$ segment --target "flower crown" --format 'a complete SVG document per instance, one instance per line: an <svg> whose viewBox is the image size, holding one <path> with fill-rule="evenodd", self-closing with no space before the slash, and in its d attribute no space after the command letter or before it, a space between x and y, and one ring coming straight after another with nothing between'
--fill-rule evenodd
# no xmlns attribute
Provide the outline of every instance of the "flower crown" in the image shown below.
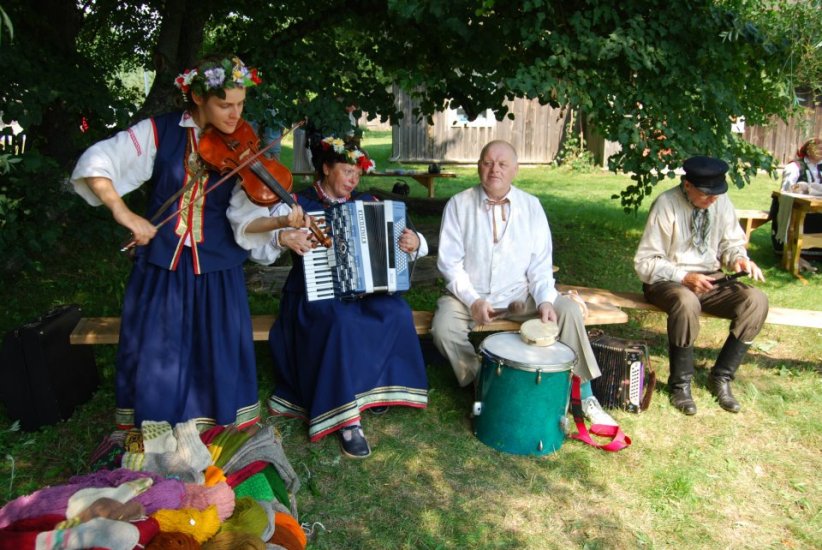
<svg viewBox="0 0 822 550"><path fill-rule="evenodd" d="M186 70L175 78L174 85L183 92L184 99L188 100L189 91L203 97L211 90L236 88L241 87L246 88L256 86L262 82L256 68L249 69L237 56L216 61L203 62L201 66Z"/></svg>
<svg viewBox="0 0 822 550"><path fill-rule="evenodd" d="M345 161L349 164L355 165L361 168L364 172L369 173L375 171L375 162L368 157L366 153L357 148L346 148L346 143L341 139L330 136L325 138L321 141L321 145L324 151L333 148L334 153L345 157Z"/></svg>

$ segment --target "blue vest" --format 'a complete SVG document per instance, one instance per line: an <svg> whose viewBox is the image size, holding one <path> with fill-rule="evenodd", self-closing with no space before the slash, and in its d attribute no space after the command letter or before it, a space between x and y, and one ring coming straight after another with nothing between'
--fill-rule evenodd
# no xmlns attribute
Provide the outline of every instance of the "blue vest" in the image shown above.
<svg viewBox="0 0 822 550"><path fill-rule="evenodd" d="M183 256L186 238L190 241L191 259L196 275L231 268L242 264L248 256L248 252L237 245L226 213L235 183L234 179L225 182L200 200L205 187L202 181L196 182L153 221L159 223L182 206L190 204L158 230L157 234L146 247L139 247L138 253L145 253L150 263L174 271ZM186 170L186 153L189 129L179 125L182 113L178 112L154 117L153 122L156 128L157 152L150 184L152 188L146 217L152 219L164 202L188 182L191 175ZM221 176L209 170L206 189L210 188Z"/></svg>

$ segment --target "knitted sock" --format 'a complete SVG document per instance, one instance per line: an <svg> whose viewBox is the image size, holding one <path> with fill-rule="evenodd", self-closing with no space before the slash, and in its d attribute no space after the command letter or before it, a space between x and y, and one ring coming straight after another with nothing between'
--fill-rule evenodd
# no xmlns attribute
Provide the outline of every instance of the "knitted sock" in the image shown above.
<svg viewBox="0 0 822 550"><path fill-rule="evenodd" d="M128 522L112 520L105 518L96 518L71 529L47 531L37 535L35 550L77 550L100 547L102 548L127 549L133 548L138 544L140 535L138 528Z"/></svg>
<svg viewBox="0 0 822 550"><path fill-rule="evenodd" d="M581 401L589 397L593 396L592 386L590 381L586 381L581 383L580 387L581 397Z"/></svg>
<svg viewBox="0 0 822 550"><path fill-rule="evenodd" d="M159 422L151 421L143 421L141 425L141 429L143 437L143 442L144 452L149 453L159 453L172 452L177 449L177 442L174 437L171 426L168 422L164 421Z"/></svg>
<svg viewBox="0 0 822 550"><path fill-rule="evenodd" d="M82 489L73 494L69 499L66 511L66 518L72 518L78 515L100 498L109 498L124 503L149 489L153 483L153 479L146 477L128 481L116 487L92 488Z"/></svg>
<svg viewBox="0 0 822 550"><path fill-rule="evenodd" d="M186 462L196 471L204 471L212 462L211 455L206 445L202 442L194 420L183 423L178 423L175 427L173 431L177 441L177 447L176 454Z"/></svg>

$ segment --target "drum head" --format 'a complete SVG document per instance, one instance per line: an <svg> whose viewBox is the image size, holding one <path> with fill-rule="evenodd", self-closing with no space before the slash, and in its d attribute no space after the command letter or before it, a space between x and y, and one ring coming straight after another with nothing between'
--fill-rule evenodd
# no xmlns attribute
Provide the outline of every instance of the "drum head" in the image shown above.
<svg viewBox="0 0 822 550"><path fill-rule="evenodd" d="M553 372L559 372L571 369L576 361L576 354L571 348L559 341L550 346L545 347L525 344L517 332L502 332L493 334L484 339L479 347L481 354L513 368L532 371Z"/></svg>
<svg viewBox="0 0 822 550"><path fill-rule="evenodd" d="M555 322L550 322L544 323L539 319L531 319L522 323L520 330L520 335L524 343L539 346L549 346L556 343L559 331L558 326Z"/></svg>

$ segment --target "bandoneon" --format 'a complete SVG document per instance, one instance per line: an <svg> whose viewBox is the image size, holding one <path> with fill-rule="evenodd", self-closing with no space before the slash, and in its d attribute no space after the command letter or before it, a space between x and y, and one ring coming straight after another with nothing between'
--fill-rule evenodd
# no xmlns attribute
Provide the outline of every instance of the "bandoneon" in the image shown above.
<svg viewBox="0 0 822 550"><path fill-rule="evenodd" d="M352 201L333 206L323 212L308 212L318 220L318 225L332 237L332 246L315 248L304 256L306 291L309 302L332 298L351 299L368 294L404 291L410 289L410 276L407 254L399 249L399 239L406 226L406 211L404 203L397 201L381 201L377 202Z"/></svg>

